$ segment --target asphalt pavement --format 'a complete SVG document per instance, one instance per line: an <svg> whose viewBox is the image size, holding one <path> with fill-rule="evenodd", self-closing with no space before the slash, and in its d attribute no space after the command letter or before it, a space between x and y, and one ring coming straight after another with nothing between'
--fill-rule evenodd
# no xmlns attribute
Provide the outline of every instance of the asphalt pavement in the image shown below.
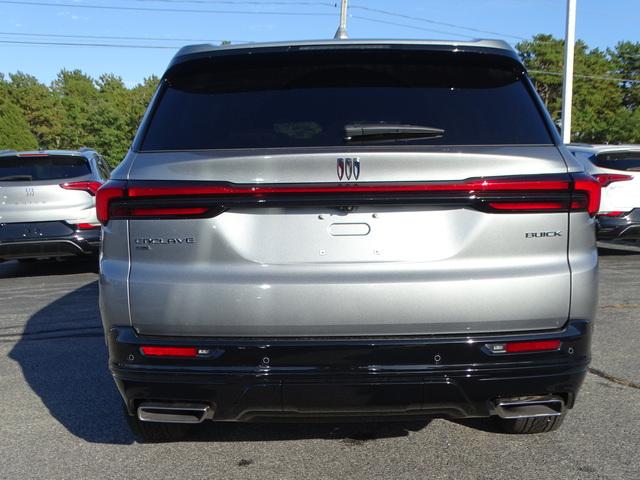
<svg viewBox="0 0 640 480"><path fill-rule="evenodd" d="M138 444L130 434L121 413L121 401L108 372L106 354L97 305L98 289L94 263L77 261L19 264L14 261L0 265L0 479L44 478L185 479L308 479L402 479L406 478L467 479L640 479L640 254L607 252L601 256L601 281L599 314L594 340L592 371L587 378L574 408L559 431L544 435L516 436L501 433L487 420L455 421L440 419L415 423L363 424L204 424L183 442L168 444Z"/></svg>

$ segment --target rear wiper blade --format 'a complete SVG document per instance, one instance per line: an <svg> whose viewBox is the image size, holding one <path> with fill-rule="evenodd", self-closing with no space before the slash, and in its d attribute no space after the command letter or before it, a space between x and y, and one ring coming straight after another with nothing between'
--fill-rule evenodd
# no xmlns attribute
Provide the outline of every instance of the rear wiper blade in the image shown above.
<svg viewBox="0 0 640 480"><path fill-rule="evenodd" d="M30 175L10 175L8 176L0 177L0 181L8 181L27 180L32 180L32 176Z"/></svg>
<svg viewBox="0 0 640 480"><path fill-rule="evenodd" d="M368 142L409 139L413 140L420 139L438 138L444 136L445 130L443 129L419 125L376 123L366 124L349 124L344 126L345 134L345 140L349 142Z"/></svg>

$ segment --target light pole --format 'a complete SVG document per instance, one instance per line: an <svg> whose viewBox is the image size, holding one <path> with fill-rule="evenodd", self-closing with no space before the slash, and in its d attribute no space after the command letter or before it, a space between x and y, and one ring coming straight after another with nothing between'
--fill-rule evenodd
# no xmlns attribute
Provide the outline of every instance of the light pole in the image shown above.
<svg viewBox="0 0 640 480"><path fill-rule="evenodd" d="M573 93L573 78L574 56L575 36L576 14L576 4L577 0L567 0L567 11L564 58L564 69L563 82L561 130L563 143L570 143L571 139L572 99Z"/></svg>
<svg viewBox="0 0 640 480"><path fill-rule="evenodd" d="M341 0L341 4L340 23L338 29L335 34L334 39L348 39L347 30L347 25L346 27L347 19L347 0Z"/></svg>

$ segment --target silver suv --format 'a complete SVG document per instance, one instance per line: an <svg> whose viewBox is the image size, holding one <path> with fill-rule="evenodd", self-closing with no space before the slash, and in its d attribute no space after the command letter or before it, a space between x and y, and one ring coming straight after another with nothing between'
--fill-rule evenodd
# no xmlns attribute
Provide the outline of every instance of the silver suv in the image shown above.
<svg viewBox="0 0 640 480"><path fill-rule="evenodd" d="M98 216L105 226L101 264L101 311L110 354L110 368L124 400L129 425L144 440L172 439L184 434L187 424L205 421L246 421L318 418L497 417L510 432L527 433L555 430L574 403L590 359L590 335L596 302L597 268L593 217L598 209L600 186L563 147L515 52L504 42L354 41L350 40L260 44L215 48L209 45L185 47L173 58L126 158L97 196Z"/></svg>
<svg viewBox="0 0 640 480"><path fill-rule="evenodd" d="M12 259L27 260L42 258L97 254L100 246L100 224L97 220L95 206L95 192L108 179L110 170L105 161L93 150L85 148L78 151L32 151L28 152L0 151L0 261Z"/></svg>

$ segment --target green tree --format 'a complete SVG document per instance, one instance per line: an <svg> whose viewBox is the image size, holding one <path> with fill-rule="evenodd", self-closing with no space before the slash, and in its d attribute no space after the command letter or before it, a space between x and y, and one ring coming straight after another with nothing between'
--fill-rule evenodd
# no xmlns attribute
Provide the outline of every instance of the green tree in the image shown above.
<svg viewBox="0 0 640 480"><path fill-rule="evenodd" d="M13 102L9 93L10 87L9 83L5 81L4 77L0 73L0 149L29 150L37 148L37 141L34 135L30 132L28 122L18 105Z"/></svg>
<svg viewBox="0 0 640 480"><path fill-rule="evenodd" d="M28 122L30 130L36 138L40 148L47 149L58 148L61 143L62 120L59 100L47 86L41 83L33 76L18 72L9 76L11 81L9 91L13 102L20 107Z"/></svg>
<svg viewBox="0 0 640 480"><path fill-rule="evenodd" d="M97 105L98 97L98 91L93 79L79 70L62 70L52 84L52 90L59 100L62 108L61 112L63 125L60 137L60 148L76 149L82 146L90 146L94 143L95 139L91 134L90 124Z"/></svg>
<svg viewBox="0 0 640 480"><path fill-rule="evenodd" d="M572 141L599 143L609 142L614 143L626 141L625 134L621 129L613 129L610 127L620 121L618 117L623 105L623 94L619 84L606 78L616 76L615 63L606 52L596 49L591 49L582 41L577 41L575 48ZM559 123L561 119L562 81L564 42L549 35L540 34L533 37L531 41L520 42L517 46L520 56L531 74L537 89L555 122Z"/></svg>

